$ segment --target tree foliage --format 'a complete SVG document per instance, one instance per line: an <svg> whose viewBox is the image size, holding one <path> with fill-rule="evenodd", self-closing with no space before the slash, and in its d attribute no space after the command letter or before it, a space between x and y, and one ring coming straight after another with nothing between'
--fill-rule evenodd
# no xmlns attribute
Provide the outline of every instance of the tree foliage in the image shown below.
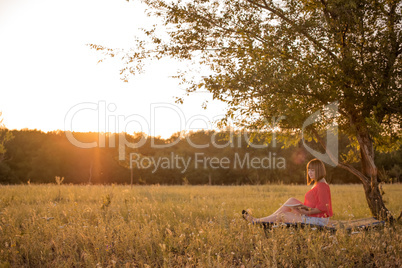
<svg viewBox="0 0 402 268"><path fill-rule="evenodd" d="M1 117L2 113L0 111L0 164L5 158L6 149L5 147L5 143L12 139L13 137L12 133L8 131L5 127L3 123L3 119Z"/></svg>
<svg viewBox="0 0 402 268"><path fill-rule="evenodd" d="M198 80L187 81L186 71L180 74L184 82L189 82L188 93L207 88L214 97L227 103L229 107L227 118L234 118L241 126L261 129L267 127L266 121L284 114L286 119L279 122L283 133L289 130L294 134L294 130L299 128L307 117L332 102L339 102L339 115L337 121L340 130L350 136L352 147L359 149L361 136L365 136L372 141L377 149L383 151L391 151L401 146L401 74L402 6L400 1L208 1L144 1L151 9L152 14L162 18L166 29L162 34L159 28L144 31L153 42L139 41L132 51L121 51L127 65L121 72L126 79L129 72L135 74L141 67L141 63L151 56L158 58L165 56L181 59L191 59L210 67L211 74ZM93 47L112 55L120 51L93 45ZM352 150L343 157L348 161L357 159ZM322 120L321 128L329 123ZM315 128L320 129L319 123Z"/></svg>
<svg viewBox="0 0 402 268"><path fill-rule="evenodd" d="M234 134L229 144L228 139L228 133L224 132L201 131L188 133L176 144L167 149L153 148L151 141L157 144L167 144L176 140L179 135L174 135L170 138L165 140L157 137L147 137L143 146L135 149L127 148L125 161L119 161L119 147L114 147L107 142L104 148L79 148L70 143L63 131L45 133L34 130L12 130L14 138L4 145L7 150L7 161L0 162L0 183L9 183L13 184L22 183L54 183L55 176L65 177L64 183L81 184L85 183L98 184L123 183L127 184L131 182L131 173L129 159L131 153L136 153L134 159L138 157L152 159L156 161L163 160L174 160L169 165L156 167L144 162L138 162L142 165L133 164L133 184L181 184L185 182L194 185L198 184L231 185L276 183L280 182L286 184L305 184L305 164L312 158L307 151L301 146L283 149L283 144L278 141L275 147L270 143L260 149L250 145L249 135L238 133ZM388 182L402 181L402 173L397 171L402 165L402 149L391 154L380 154L377 163ZM327 180L331 183L355 183L359 180L343 169L329 167ZM74 137L81 142L99 142L99 133L74 133ZM228 159L229 164L221 166L207 164L204 170L204 160L195 163L197 153L200 160L205 158ZM252 144L260 146L268 142L258 132ZM126 140L132 143L138 142L141 135L126 135ZM266 159L263 165L251 164L252 158L261 159ZM180 160L176 163L176 156L186 161L189 165L185 168ZM284 158L285 167L274 164L279 162L279 158ZM314 148L318 148L319 144L312 141L308 145ZM348 142L347 136L341 139L342 146ZM204 148L197 148L193 145L209 145ZM249 154L249 161L243 165L244 159ZM116 144L119 144L119 135L115 135ZM217 146L213 145L212 140L216 140Z"/></svg>
<svg viewBox="0 0 402 268"><path fill-rule="evenodd" d="M280 122L283 129L300 127L302 122L311 114L332 102L339 102L339 114L338 123L342 131L354 136L360 131L366 131L374 139L377 149L390 150L400 147L401 99L401 76L402 6L401 1L348 1L344 0L328 1L267 1L263 0L223 1L144 1L150 8L150 12L162 18L165 26L164 32L157 28L145 31L153 43L138 42L138 47L125 52L128 66L121 72L135 72L135 66L151 55L159 58L165 56L181 59L192 59L210 67L212 74L190 84L189 92L204 88L212 92L214 97L229 104L229 115L247 115L243 125L263 127L266 119L281 114L286 115L287 119ZM93 45L98 49L113 53L117 51Z"/></svg>

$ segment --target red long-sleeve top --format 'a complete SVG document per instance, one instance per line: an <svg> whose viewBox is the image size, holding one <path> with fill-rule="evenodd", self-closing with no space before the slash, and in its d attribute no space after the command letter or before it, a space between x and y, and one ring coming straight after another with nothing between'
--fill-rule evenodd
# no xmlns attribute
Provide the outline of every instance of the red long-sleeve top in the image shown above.
<svg viewBox="0 0 402 268"><path fill-rule="evenodd" d="M331 200L331 196L330 189L328 184L324 182L318 182L312 189L308 191L305 195L304 205L312 208L316 208L320 210L322 212L321 213L309 215L311 217L323 217L321 218L331 217L333 214Z"/></svg>

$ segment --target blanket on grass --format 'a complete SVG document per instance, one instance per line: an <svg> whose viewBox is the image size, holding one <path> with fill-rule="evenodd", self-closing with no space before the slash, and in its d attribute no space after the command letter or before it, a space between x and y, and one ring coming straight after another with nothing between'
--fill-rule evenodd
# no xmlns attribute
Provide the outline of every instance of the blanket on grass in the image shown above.
<svg viewBox="0 0 402 268"><path fill-rule="evenodd" d="M323 226L324 225L319 225L300 223L282 223L280 224L267 222L261 223L265 229L270 229L279 227L283 226L284 227L302 228L309 227L314 228L320 230L326 230L334 232L338 230L355 231L367 230L373 228L380 227L385 225L385 221L380 221L374 218L363 218L365 219L348 220L344 221L334 220L330 220L328 224Z"/></svg>

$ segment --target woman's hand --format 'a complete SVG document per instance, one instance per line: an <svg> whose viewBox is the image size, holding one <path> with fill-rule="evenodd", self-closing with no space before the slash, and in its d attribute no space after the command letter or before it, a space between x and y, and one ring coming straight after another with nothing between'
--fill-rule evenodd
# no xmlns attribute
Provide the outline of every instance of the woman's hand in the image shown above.
<svg viewBox="0 0 402 268"><path fill-rule="evenodd" d="M299 213L304 215L308 215L310 210L306 207L298 207L294 209Z"/></svg>
<svg viewBox="0 0 402 268"><path fill-rule="evenodd" d="M299 212L301 214L305 215L309 215L321 213L321 210L320 210L316 208L311 208L306 206L303 206L295 208L297 212Z"/></svg>

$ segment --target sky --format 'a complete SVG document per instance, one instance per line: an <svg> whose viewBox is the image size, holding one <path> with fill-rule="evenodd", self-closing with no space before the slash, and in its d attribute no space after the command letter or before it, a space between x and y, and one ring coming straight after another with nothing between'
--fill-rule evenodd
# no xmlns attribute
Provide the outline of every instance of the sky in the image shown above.
<svg viewBox="0 0 402 268"><path fill-rule="evenodd" d="M179 81L170 77L176 74L179 68L187 68L184 64L168 59L149 62L145 69L145 73L131 77L127 84L120 79L119 70L123 67L123 63L117 59L108 59L98 64L103 57L101 53L91 49L86 45L91 43L116 48L131 48L135 36L142 36L139 28L148 27L158 22L156 18L147 17L144 13L144 7L139 1L111 0L0 0L0 109L5 126L9 129L39 129L43 131L58 130L116 132L144 132L150 135L168 138L172 133L183 130L212 129L212 123L225 114L225 104L212 100L210 93L202 92L185 97L183 105L174 104L175 97L183 97L185 92ZM206 110L202 109L202 103L207 100L209 104Z"/></svg>

